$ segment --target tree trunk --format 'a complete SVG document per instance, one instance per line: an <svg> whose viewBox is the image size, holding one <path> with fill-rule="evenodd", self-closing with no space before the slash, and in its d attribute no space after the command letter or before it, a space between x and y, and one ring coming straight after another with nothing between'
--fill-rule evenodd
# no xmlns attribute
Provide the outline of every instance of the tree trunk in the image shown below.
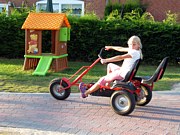
<svg viewBox="0 0 180 135"><path fill-rule="evenodd" d="M53 14L53 5L52 0L47 0L47 4L46 11L48 12L52 12Z"/></svg>

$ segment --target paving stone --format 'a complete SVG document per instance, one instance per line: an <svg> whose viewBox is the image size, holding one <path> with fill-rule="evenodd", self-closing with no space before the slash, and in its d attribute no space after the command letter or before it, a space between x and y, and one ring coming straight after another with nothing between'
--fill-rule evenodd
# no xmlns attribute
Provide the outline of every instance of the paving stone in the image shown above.
<svg viewBox="0 0 180 135"><path fill-rule="evenodd" d="M0 134L11 135L9 134L26 135L93 135L136 135L180 135L180 91L159 91L157 92L153 92L153 97L150 103L146 106L136 106L135 110L128 116L121 116L116 114L111 108L109 102L109 98L103 97L96 97L90 96L84 99L80 98L80 94L71 94L69 98L65 100L61 101L55 99L48 93L12 93L0 92Z"/></svg>

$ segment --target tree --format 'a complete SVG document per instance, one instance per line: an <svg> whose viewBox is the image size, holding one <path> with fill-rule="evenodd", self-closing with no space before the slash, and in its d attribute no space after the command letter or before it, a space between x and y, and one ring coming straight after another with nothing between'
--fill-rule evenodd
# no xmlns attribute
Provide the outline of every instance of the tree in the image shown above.
<svg viewBox="0 0 180 135"><path fill-rule="evenodd" d="M53 5L52 0L47 0L47 4L46 11L49 12L53 12Z"/></svg>

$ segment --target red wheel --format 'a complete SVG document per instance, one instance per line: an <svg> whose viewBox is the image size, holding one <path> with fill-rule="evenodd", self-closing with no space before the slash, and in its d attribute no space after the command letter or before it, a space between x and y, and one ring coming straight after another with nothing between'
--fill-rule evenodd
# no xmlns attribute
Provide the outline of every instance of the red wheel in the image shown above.
<svg viewBox="0 0 180 135"><path fill-rule="evenodd" d="M127 91L123 90L119 91L116 91L112 94L111 99L111 106L112 108L115 112L116 113L120 115L127 115L129 114L134 110L135 106L135 99L134 95Z"/></svg>
<svg viewBox="0 0 180 135"><path fill-rule="evenodd" d="M62 90L63 91L59 91L59 90L68 86L68 84L64 81L58 78L56 79L55 79L51 81L49 86L50 92L53 97L58 100L63 100L69 97L70 93L71 93L71 89L70 88Z"/></svg>
<svg viewBox="0 0 180 135"><path fill-rule="evenodd" d="M152 92L149 87L141 85L141 90L140 97L141 95L140 100L139 100L135 103L140 106L145 106L146 105L151 101L152 97Z"/></svg>

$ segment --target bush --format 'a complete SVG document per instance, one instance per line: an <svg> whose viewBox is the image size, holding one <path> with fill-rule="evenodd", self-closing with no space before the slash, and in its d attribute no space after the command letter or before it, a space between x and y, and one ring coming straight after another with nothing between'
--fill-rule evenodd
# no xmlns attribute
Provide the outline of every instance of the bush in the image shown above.
<svg viewBox="0 0 180 135"><path fill-rule="evenodd" d="M106 6L104 14L106 20L107 18L113 11L117 11L120 17L123 18L126 13L129 13L133 11L131 10L136 10L134 9L138 10L138 11L140 14L141 15L145 12L146 8L146 6L141 4L139 1L140 0L127 0L125 4L116 3L114 4L110 3Z"/></svg>
<svg viewBox="0 0 180 135"><path fill-rule="evenodd" d="M22 58L24 54L24 37L24 33L21 29L21 27L24 21L27 16L27 14L16 15L6 16L6 14L0 14L0 42L0 57L13 58Z"/></svg>
<svg viewBox="0 0 180 135"><path fill-rule="evenodd" d="M143 46L144 62L152 64L152 63L156 63L160 60L166 56L170 56L172 61L170 62L174 62L175 58L180 54L179 45L180 37L178 36L180 33L180 25L171 25L157 22L147 21L146 22L140 21L126 21L122 20L104 21L96 20L92 21L84 20L79 19L79 21L74 24L73 20L70 22L72 27L71 34L71 40L68 44L69 52L69 58L73 60L79 60L88 61L96 59L100 48L106 45L116 45L127 46L127 41L130 36L135 35L139 36L141 38Z"/></svg>
<svg viewBox="0 0 180 135"><path fill-rule="evenodd" d="M106 45L116 45L127 46L127 39L133 35L136 35L140 37L142 41L143 47L144 62L150 64L159 62L162 58L166 56L170 56L171 63L175 63L175 58L179 57L180 51L179 47L180 41L180 24L174 23L154 22L152 18L147 20L146 21L146 17L150 14L146 15L143 14L138 20L136 14L135 17L137 19L130 19L134 14L127 13L129 14L129 18L127 17L124 19L113 19L108 21L104 20L100 20L94 15L90 15L83 17L68 17L71 25L71 39L68 43L68 59L72 61L91 61L95 60L100 49ZM13 58L23 58L24 54L25 42L25 31L21 29L22 25L27 17L27 13L23 13L25 14L7 16L4 14L0 14L0 57ZM107 56L109 56L122 53L113 51L109 51ZM48 39L49 35L48 32L44 35L43 39ZM43 40L43 43L48 41Z"/></svg>

